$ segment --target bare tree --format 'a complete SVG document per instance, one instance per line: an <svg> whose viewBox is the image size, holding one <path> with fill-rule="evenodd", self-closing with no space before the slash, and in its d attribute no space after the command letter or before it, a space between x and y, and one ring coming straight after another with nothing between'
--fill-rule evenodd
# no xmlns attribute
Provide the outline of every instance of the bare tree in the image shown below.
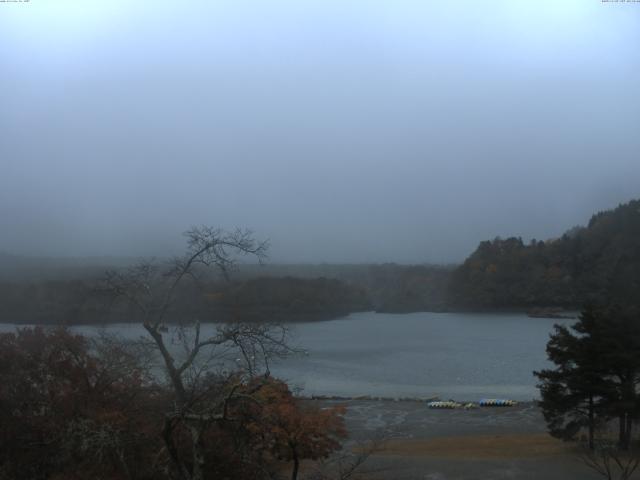
<svg viewBox="0 0 640 480"><path fill-rule="evenodd" d="M237 230L231 233L208 227L197 227L185 232L187 247L185 254L161 265L151 261L142 262L123 271L108 271L105 277L105 289L115 299L124 300L134 307L160 356L174 396L174 408L165 415L163 433L165 451L171 461L166 473L183 480L202 480L204 476L205 453L203 445L203 434L210 425L229 419L229 405L236 400L251 398L253 391L243 388L248 378L263 373L269 375L269 359L286 355L292 351L287 345L287 330L280 325L230 323L216 326L213 332L205 335L199 321L194 319L182 319L170 330L167 324L167 315L180 285L188 280L201 285L201 276L207 268L215 269L227 278L234 267L236 258L242 255L254 256L261 263L266 257L267 243L256 241L249 230ZM186 429L191 437L190 458L186 458L175 442L174 431ZM216 375L212 375L210 367L214 364L227 366ZM178 353L172 347L176 341L184 347ZM261 388L258 382L254 389Z"/></svg>
<svg viewBox="0 0 640 480"><path fill-rule="evenodd" d="M608 480L629 480L640 464L640 455L636 452L628 450L623 450L613 442L601 441L595 445L593 449L586 449L580 456L580 458L586 466Z"/></svg>
<svg viewBox="0 0 640 480"><path fill-rule="evenodd" d="M317 465L315 470L309 473L305 478L307 480L367 480L375 478L384 478L389 469L380 467L374 468L366 468L366 464L372 456L383 451L387 440L384 435L380 434L367 441L360 441L351 446L350 450L333 456Z"/></svg>

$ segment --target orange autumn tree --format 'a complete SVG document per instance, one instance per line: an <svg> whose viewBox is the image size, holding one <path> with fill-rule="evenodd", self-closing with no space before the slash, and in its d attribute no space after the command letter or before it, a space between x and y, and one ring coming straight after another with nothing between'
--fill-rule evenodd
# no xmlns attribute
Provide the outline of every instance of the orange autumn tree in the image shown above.
<svg viewBox="0 0 640 480"><path fill-rule="evenodd" d="M268 378L253 381L262 383L254 397L255 401L245 404L244 414L248 417L246 426L255 442L254 448L263 451L279 461L293 462L291 480L297 479L301 461L306 459L315 460L325 459L335 452L341 449L341 442L347 435L343 416L346 409L341 406L321 408L316 405L294 397L287 384L279 380ZM255 385L249 385L249 388L255 389Z"/></svg>

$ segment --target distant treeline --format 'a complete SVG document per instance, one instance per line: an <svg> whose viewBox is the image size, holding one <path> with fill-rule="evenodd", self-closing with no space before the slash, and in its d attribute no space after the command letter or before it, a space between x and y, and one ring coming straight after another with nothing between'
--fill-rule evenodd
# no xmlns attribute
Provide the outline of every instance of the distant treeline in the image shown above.
<svg viewBox="0 0 640 480"><path fill-rule="evenodd" d="M586 227L574 227L560 238L544 242L534 240L526 244L519 238L499 239L482 242L473 254L458 268L453 272L448 289L448 304L454 308L482 309L560 306L567 308L575 308L587 303L606 304L610 303L633 304L640 302L640 200L634 200L613 210L598 213L593 216Z"/></svg>
<svg viewBox="0 0 640 480"><path fill-rule="evenodd" d="M353 312L372 310L372 305L366 292L362 289L334 279L319 278L315 279L264 277L230 282L210 282L197 288L193 285L183 287L177 291L166 318L171 322L197 318L205 322L239 321L254 322L278 322L320 320L340 317ZM44 324L84 324L134 322L141 320L138 313L125 304L112 304L112 299L101 291L98 279L20 283L0 282L0 322Z"/></svg>
<svg viewBox="0 0 640 480"><path fill-rule="evenodd" d="M392 264L365 265L335 264L306 265L302 264L275 264L263 266L249 264L240 266L232 274L229 283L218 277L203 275L201 285L186 284L177 291L169 313L171 321L179 321L184 318L198 318L202 321L223 321L232 320L255 321L308 321L335 318L354 312L372 310L391 312L402 312L446 309L447 282L453 267L423 265L411 266ZM101 292L100 282L110 259L100 259L99 264L92 264L90 259L74 260L68 263L60 260L24 258L0 254L0 322L44 324L88 324L138 321L136 312L124 305L112 305L112 299ZM125 269L134 259L111 259L115 267Z"/></svg>
<svg viewBox="0 0 640 480"><path fill-rule="evenodd" d="M204 277L204 284L185 286L178 291L170 313L170 319L198 318L202 321L277 321L316 320L334 318L358 311L373 310L384 312L521 309L544 307L578 308L587 302L602 303L637 304L640 300L640 200L635 200L610 211L601 212L593 216L586 227L574 227L559 239L524 243L521 238L484 240L461 266L377 264L330 264L308 265L300 264L240 265L229 283L213 277ZM135 314L122 306L111 307L109 298L99 292L100 278L107 267L125 268L133 259L70 260L32 259L0 254L0 322L33 323L100 323L137 321Z"/></svg>
<svg viewBox="0 0 640 480"><path fill-rule="evenodd" d="M226 320L257 321L272 321L281 322L329 319L347 315L352 312L372 310L372 305L364 289L346 284L336 279L319 278L305 279L290 277L262 277L230 284L220 284L217 290L206 294L208 309L215 318Z"/></svg>

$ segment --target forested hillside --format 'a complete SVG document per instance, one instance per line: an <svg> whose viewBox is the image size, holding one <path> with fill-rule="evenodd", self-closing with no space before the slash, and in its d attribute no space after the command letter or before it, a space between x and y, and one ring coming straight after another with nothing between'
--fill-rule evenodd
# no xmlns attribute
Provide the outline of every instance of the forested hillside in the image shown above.
<svg viewBox="0 0 640 480"><path fill-rule="evenodd" d="M381 264L347 264L285 265L280 264L261 266L244 265L237 277L241 279L248 279L257 276L267 277L282 276L301 278L320 278L337 279L355 288L364 290L376 311L399 313L421 311L442 311L447 309L447 287L450 275L456 266L423 264L419 265L405 265L393 263Z"/></svg>
<svg viewBox="0 0 640 480"><path fill-rule="evenodd" d="M550 306L577 307L589 301L598 302L637 303L640 299L640 200L634 200L613 210L598 213L593 216L586 227L574 227L560 238L544 242L535 240L526 245L520 238L497 239L482 242L473 254L453 273L449 287L449 302L453 308L512 308Z"/></svg>
<svg viewBox="0 0 640 480"><path fill-rule="evenodd" d="M329 319L347 315L352 312L372 310L371 302L363 289L346 284L338 280L325 278L305 279L290 277L260 277L241 282L221 285L218 289L206 295L210 310L215 318L225 320L256 321L299 321Z"/></svg>

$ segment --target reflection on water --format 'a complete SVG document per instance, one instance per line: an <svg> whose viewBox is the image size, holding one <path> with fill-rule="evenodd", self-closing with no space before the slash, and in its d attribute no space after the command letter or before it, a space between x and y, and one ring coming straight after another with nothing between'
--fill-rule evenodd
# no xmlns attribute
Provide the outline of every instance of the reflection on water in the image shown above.
<svg viewBox="0 0 640 480"><path fill-rule="evenodd" d="M462 400L476 400L481 397L496 396L526 401L538 396L532 371L547 366L545 346L554 323L571 323L571 320L532 319L523 314L436 313L383 314L369 312L354 314L335 321L293 324L292 344L306 351L307 355L301 355L278 362L272 369L273 374L289 381L309 395L317 394L353 396L363 395L401 397L410 396L437 396ZM116 332L132 340L146 334L140 325L108 325L107 330ZM100 329L96 327L79 326L72 330L93 336ZM12 330L14 325L0 323L0 331Z"/></svg>

